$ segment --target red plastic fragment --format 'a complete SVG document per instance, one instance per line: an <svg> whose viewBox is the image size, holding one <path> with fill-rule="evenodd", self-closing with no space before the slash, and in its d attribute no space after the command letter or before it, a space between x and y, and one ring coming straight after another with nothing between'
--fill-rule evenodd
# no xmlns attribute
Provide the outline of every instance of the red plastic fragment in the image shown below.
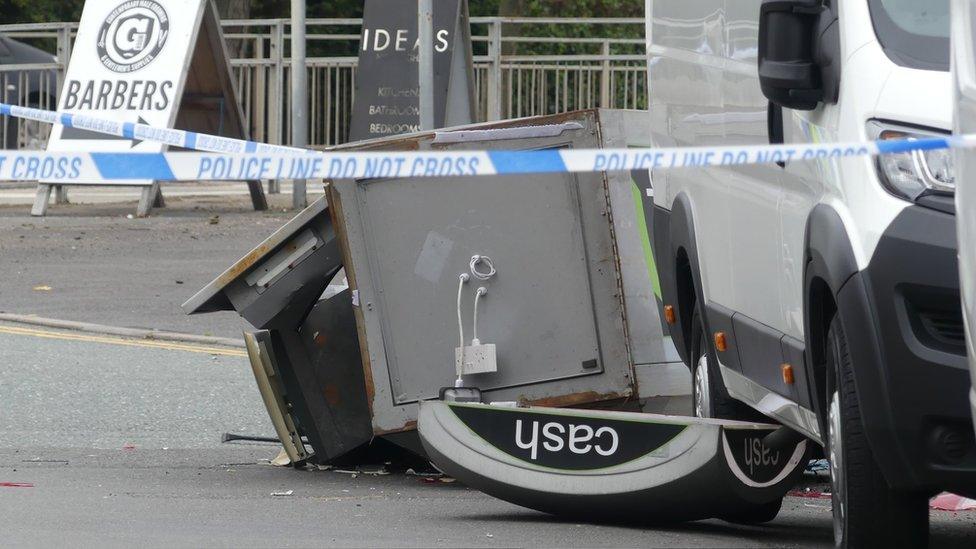
<svg viewBox="0 0 976 549"><path fill-rule="evenodd" d="M802 498L821 499L831 499L831 493L809 490L795 490L788 492L787 496L794 497Z"/></svg>
<svg viewBox="0 0 976 549"><path fill-rule="evenodd" d="M954 494L944 492L931 499L930 506L933 509L947 511L969 511L976 510L976 500L967 498Z"/></svg>
<svg viewBox="0 0 976 549"><path fill-rule="evenodd" d="M0 482L0 487L26 488L34 487L34 483L20 482Z"/></svg>

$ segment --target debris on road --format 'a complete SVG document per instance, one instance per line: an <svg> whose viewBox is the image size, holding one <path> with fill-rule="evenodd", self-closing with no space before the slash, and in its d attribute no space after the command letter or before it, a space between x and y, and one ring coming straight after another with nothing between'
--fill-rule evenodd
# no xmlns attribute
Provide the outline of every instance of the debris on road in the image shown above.
<svg viewBox="0 0 976 549"><path fill-rule="evenodd" d="M378 467L368 468L364 467L360 467L359 470L360 473L368 476L382 476L389 475L390 473L385 466L380 466Z"/></svg>
<svg viewBox="0 0 976 549"><path fill-rule="evenodd" d="M439 483L446 484L457 482L455 478L443 475L437 477L421 477L421 482L428 484L435 484Z"/></svg>
<svg viewBox="0 0 976 549"><path fill-rule="evenodd" d="M47 292L52 291L52 287L48 285L37 285L32 288L35 291L37 291L42 292L40 291Z"/></svg>
<svg viewBox="0 0 976 549"><path fill-rule="evenodd" d="M930 509L948 511L969 511L976 510L976 500L945 492L943 492L930 500Z"/></svg>
<svg viewBox="0 0 976 549"><path fill-rule="evenodd" d="M281 467L286 467L291 465L292 463L286 451L282 447L276 457L271 460L270 463L272 466Z"/></svg>
<svg viewBox="0 0 976 549"><path fill-rule="evenodd" d="M331 469L336 473L351 475L351 478L356 478L360 475L375 476L383 476L391 474L384 464L380 466L360 466L353 469Z"/></svg>
<svg viewBox="0 0 976 549"><path fill-rule="evenodd" d="M825 459L810 460L804 472L804 474L808 476L829 478L829 461Z"/></svg>
<svg viewBox="0 0 976 549"><path fill-rule="evenodd" d="M407 468L404 474L409 476L430 477L440 477L444 474L436 471L427 471L419 472L412 468Z"/></svg>
<svg viewBox="0 0 976 549"><path fill-rule="evenodd" d="M831 493L814 490L808 487L802 490L793 490L787 493L787 496L792 497L819 499L829 499L832 497Z"/></svg>
<svg viewBox="0 0 976 549"><path fill-rule="evenodd" d="M285 497L292 496L294 492L293 490L286 490L288 491L278 492L273 492L272 491L271 496L276 497Z"/></svg>
<svg viewBox="0 0 976 549"><path fill-rule="evenodd" d="M24 488L30 488L34 487L34 483L20 482L0 482L0 487Z"/></svg>

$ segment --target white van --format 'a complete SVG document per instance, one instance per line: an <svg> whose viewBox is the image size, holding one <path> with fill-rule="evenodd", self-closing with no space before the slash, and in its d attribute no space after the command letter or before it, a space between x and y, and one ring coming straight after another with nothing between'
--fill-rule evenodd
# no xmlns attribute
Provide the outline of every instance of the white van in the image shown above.
<svg viewBox="0 0 976 549"><path fill-rule="evenodd" d="M655 250L669 330L692 375L697 415L743 419L758 411L823 445L830 458L836 541L843 546L921 545L927 535L928 497L941 489L976 495L976 447L967 395L968 377L958 283L952 154L941 150L873 158L852 158L726 168L655 171L653 229ZM949 71L949 0L647 0L647 28L653 145L691 146L858 141L947 134L952 127L952 82Z"/></svg>

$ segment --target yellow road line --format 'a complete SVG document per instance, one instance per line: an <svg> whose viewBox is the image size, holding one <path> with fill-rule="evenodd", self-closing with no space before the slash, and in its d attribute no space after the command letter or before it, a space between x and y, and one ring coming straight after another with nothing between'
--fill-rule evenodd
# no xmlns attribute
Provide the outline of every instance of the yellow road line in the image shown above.
<svg viewBox="0 0 976 549"><path fill-rule="evenodd" d="M88 342L135 347L151 348L225 356L246 357L246 351L242 350L166 341L139 339L131 339L114 336L95 335L82 333L73 333L6 326L0 326L0 333L29 336L42 338Z"/></svg>

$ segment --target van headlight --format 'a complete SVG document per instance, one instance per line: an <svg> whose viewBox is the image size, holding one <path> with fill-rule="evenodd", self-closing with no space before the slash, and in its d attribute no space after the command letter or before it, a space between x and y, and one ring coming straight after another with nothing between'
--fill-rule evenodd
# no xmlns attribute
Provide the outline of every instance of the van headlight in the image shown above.
<svg viewBox="0 0 976 549"><path fill-rule="evenodd" d="M913 201L926 194L950 194L955 192L955 174L952 151L948 149L917 151L895 154L879 155L876 160L876 164L881 182L889 191L898 196ZM871 120L868 124L869 135L876 140L903 139L915 139L947 136L948 132L915 128Z"/></svg>

